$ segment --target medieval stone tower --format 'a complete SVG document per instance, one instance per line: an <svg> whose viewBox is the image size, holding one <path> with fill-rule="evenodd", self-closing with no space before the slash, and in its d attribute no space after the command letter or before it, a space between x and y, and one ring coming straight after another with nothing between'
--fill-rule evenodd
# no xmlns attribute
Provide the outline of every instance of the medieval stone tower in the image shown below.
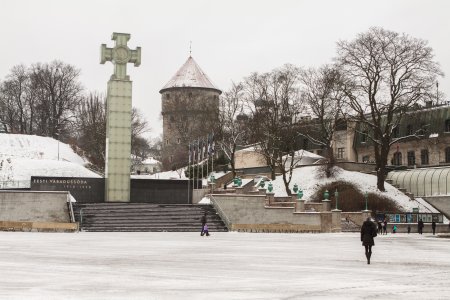
<svg viewBox="0 0 450 300"><path fill-rule="evenodd" d="M177 168L187 165L188 157L188 145L199 138L204 138L214 131L214 127L218 125L219 105L219 96L222 92L218 89L201 69L192 57L190 56L184 64L160 91L162 104L163 128L163 149L162 156L163 168L166 170Z"/></svg>

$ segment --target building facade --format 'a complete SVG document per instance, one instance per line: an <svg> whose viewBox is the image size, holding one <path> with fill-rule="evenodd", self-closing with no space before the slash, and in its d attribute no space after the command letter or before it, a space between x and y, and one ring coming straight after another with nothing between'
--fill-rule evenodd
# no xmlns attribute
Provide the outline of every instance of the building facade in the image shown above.
<svg viewBox="0 0 450 300"><path fill-rule="evenodd" d="M214 131L214 127L217 126L219 113L219 97L222 92L216 87L191 56L190 56L186 62L160 91L162 104L163 130L162 162L164 171L177 168L187 165L188 157L188 147L190 143L199 138L203 138Z"/></svg>

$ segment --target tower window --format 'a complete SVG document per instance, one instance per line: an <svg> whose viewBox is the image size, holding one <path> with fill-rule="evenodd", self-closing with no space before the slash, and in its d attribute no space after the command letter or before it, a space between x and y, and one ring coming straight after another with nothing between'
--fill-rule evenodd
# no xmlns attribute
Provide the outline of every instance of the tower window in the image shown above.
<svg viewBox="0 0 450 300"><path fill-rule="evenodd" d="M166 139L165 142L166 145L169 145L169 139Z"/></svg>
<svg viewBox="0 0 450 300"><path fill-rule="evenodd" d="M392 131L392 137L397 138L399 137L399 130L398 126L395 126Z"/></svg>
<svg viewBox="0 0 450 300"><path fill-rule="evenodd" d="M177 144L180 144L181 142L181 138L178 138L177 140Z"/></svg>
<svg viewBox="0 0 450 300"><path fill-rule="evenodd" d="M338 148L337 151L338 149L337 154L337 158L339 159L343 159L344 157L344 148Z"/></svg>
<svg viewBox="0 0 450 300"><path fill-rule="evenodd" d="M170 94L168 92L166 95L166 99L170 99Z"/></svg>

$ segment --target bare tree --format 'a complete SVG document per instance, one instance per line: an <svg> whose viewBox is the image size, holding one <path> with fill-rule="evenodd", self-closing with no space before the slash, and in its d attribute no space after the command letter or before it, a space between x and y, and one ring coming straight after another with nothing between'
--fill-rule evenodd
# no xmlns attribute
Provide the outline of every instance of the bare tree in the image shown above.
<svg viewBox="0 0 450 300"><path fill-rule="evenodd" d="M31 66L30 75L36 98L35 113L37 120L37 133L46 136L57 137L58 134L69 135L67 129L70 123L74 121L76 109L83 97L82 91L83 91L79 78L80 71L73 66L59 61L52 61L54 62L44 64L38 63Z"/></svg>
<svg viewBox="0 0 450 300"><path fill-rule="evenodd" d="M247 127L246 124L248 117L244 112L243 91L243 86L241 83L237 84L233 82L231 88L220 97L219 108L219 127L217 133L217 137L218 143L222 151L229 161L230 161L233 177L236 177L235 164L235 157L236 147L239 141L242 142L246 140Z"/></svg>
<svg viewBox="0 0 450 300"><path fill-rule="evenodd" d="M250 127L252 134L253 140L256 144L259 151L266 159L267 163L271 170L271 178L274 179L277 171L281 172L285 186L286 192L290 194L289 184L292 178L292 172L299 160L288 159L288 155L293 158L295 157L294 153L298 148L296 136L297 132L296 124L304 107L300 97L299 86L299 79L300 69L292 65L285 65L268 73L259 74L255 73L251 74L244 82L245 97L248 110L251 112Z"/></svg>
<svg viewBox="0 0 450 300"><path fill-rule="evenodd" d="M331 66L326 65L317 69L311 68L302 72L300 79L303 84L302 91L302 96L306 102L314 120L300 123L299 131L300 135L304 136L310 140L315 144L320 145L324 150L328 161L325 173L330 178L332 169L335 164L335 157L333 149L333 142L335 138L336 127L342 117L340 110L342 100L345 95L339 88L339 84L341 80L339 72Z"/></svg>
<svg viewBox="0 0 450 300"><path fill-rule="evenodd" d="M384 182L389 151L393 143L409 136L398 138L393 137L393 131L402 120L405 114L417 103L434 96L433 89L437 76L443 75L438 64L434 60L432 48L428 46L426 41L380 28L372 28L366 32L359 34L353 41L341 41L337 43L337 63L345 79L342 85L343 90L346 94L347 104L353 112L347 115L348 119L357 122L365 128L364 132L373 144L377 171L377 185L379 190L384 191Z"/></svg>
<svg viewBox="0 0 450 300"><path fill-rule="evenodd" d="M18 65L13 67L0 87L0 104L4 120L3 121L7 123L13 132L22 133L28 133L28 125L31 123L30 116L32 108L29 102L29 97L27 97L28 87L30 83L28 71L24 65Z"/></svg>
<svg viewBox="0 0 450 300"><path fill-rule="evenodd" d="M77 139L77 143L80 148L84 150L86 156L90 161L99 171L103 172L105 164L105 149L106 127L106 121L105 100L103 95L96 93L90 93L86 98L81 101L77 109L77 122L76 131L78 136Z"/></svg>

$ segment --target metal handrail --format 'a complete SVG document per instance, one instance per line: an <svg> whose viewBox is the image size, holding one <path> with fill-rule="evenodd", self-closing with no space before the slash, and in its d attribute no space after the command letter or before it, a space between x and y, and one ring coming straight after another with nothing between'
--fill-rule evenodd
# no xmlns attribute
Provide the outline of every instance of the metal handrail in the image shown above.
<svg viewBox="0 0 450 300"><path fill-rule="evenodd" d="M219 215L224 222L227 228L230 229L231 222L230 221L217 201L216 202L214 198L211 194L210 196L212 201L212 203L216 210Z"/></svg>
<svg viewBox="0 0 450 300"><path fill-rule="evenodd" d="M79 231L82 231L83 217L83 209L85 208L81 208L79 213L80 215L80 222Z"/></svg>
<svg viewBox="0 0 450 300"><path fill-rule="evenodd" d="M72 197L69 191L68 195L69 209L69 210L71 222L74 223L75 221L74 213L73 208L72 202L71 199Z"/></svg>

